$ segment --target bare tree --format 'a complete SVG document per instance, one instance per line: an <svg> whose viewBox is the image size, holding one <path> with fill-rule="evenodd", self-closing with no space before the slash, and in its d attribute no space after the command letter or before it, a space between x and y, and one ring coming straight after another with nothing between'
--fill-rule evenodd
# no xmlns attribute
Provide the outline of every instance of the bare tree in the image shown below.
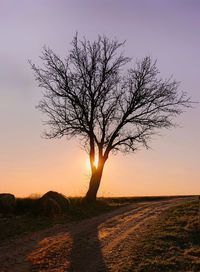
<svg viewBox="0 0 200 272"><path fill-rule="evenodd" d="M159 79L159 72L156 66L156 62L152 62L151 57L146 57L135 63L134 67L125 71L125 65L132 60L119 51L124 44L115 40L111 40L104 36L99 36L97 40L92 42L85 39L79 41L77 35L73 38L72 47L66 59L62 59L49 48L44 48L41 58L43 62L44 66L41 68L31 64L40 87L44 88L44 96L37 107L48 116L48 121L46 122L50 129L45 135L49 138L59 138L64 136L71 137L78 136L85 149L89 154L91 170L91 176L88 191L86 195L86 200L95 200L100 183L105 163L109 156L110 152L135 152L141 145L147 148L150 137L162 128L168 128L174 125L173 119L182 112L182 108L190 106L191 102L184 92L178 92L179 83L171 78L167 80ZM98 166L95 165L95 158L98 158Z"/></svg>

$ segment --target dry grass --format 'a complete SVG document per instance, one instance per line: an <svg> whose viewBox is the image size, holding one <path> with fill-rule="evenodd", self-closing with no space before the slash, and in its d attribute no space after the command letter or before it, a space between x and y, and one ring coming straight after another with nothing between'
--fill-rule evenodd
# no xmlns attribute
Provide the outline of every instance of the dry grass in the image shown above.
<svg viewBox="0 0 200 272"><path fill-rule="evenodd" d="M200 229L198 223L198 202L194 201L168 210L150 227L138 244L133 253L133 263L132 268L127 271L148 272L168 272L172 271L176 272L191 271L191 272L200 271Z"/></svg>

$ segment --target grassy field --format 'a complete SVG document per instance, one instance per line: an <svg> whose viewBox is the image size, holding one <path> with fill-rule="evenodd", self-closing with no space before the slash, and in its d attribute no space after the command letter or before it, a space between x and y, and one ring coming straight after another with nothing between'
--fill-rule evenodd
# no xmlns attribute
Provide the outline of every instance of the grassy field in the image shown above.
<svg viewBox="0 0 200 272"><path fill-rule="evenodd" d="M148 228L141 228L134 244L129 250L130 253L129 258L130 262L127 263L127 270L122 270L125 272L181 272L195 272L200 271L200 241L199 210L198 201L192 201L169 209L162 213L159 219L154 220ZM90 204L83 202L81 198L70 198L70 203L69 208L66 214L60 215L54 218L36 215L34 214L34 210L36 199L29 198L17 199L17 205L15 214L8 216L0 216L0 241L6 241L6 239L16 237L20 235L47 228L57 224L63 224L74 221L79 221L85 218L89 218L118 208L131 203L135 203L143 201L155 201L168 200L169 197L138 197L136 198L111 198L99 199L96 203Z"/></svg>
<svg viewBox="0 0 200 272"><path fill-rule="evenodd" d="M163 213L159 219L146 231L140 235L138 242L131 253L132 257L132 265L131 269L126 271L148 272L183 271L191 272L200 271L200 228L198 224L198 202L194 201L189 203L170 209ZM50 227L56 224L62 224L73 221L79 221L83 219L95 216L116 209L121 206L143 201L157 201L170 198L166 197L138 197L136 198L111 198L98 200L96 204L88 204L81 201L81 198L70 198L70 205L67 214L54 218L36 216L33 212L36 199L27 198L23 199L17 199L17 207L15 215L0 218L0 241L5 241L6 239L15 237L19 235L36 231Z"/></svg>
<svg viewBox="0 0 200 272"><path fill-rule="evenodd" d="M62 215L55 218L51 218L40 216L34 214L35 206L38 197L16 198L16 210L15 214L5 217L0 217L0 241L17 236L21 234L35 231L50 227L56 224L63 224L72 221L81 220L85 218L89 218L100 214L106 212L111 211L120 207L131 203L135 203L145 201L157 201L172 198L170 197L157 197L127 197L101 198L95 203L89 204L82 202L82 198L75 197L73 198L69 198L69 209L67 214Z"/></svg>
<svg viewBox="0 0 200 272"><path fill-rule="evenodd" d="M128 271L137 272L171 272L169 271L178 272L194 272L200 271L200 228L198 220L198 201L193 201L193 202L172 208L163 213L161 217L153 224L143 236L142 240L139 241L137 246L132 253L133 255L133 267Z"/></svg>

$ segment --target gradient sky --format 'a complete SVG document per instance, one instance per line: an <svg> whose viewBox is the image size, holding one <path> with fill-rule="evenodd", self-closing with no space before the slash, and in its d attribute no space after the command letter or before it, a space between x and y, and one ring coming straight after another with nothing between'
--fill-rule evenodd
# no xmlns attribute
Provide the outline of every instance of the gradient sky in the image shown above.
<svg viewBox="0 0 200 272"><path fill-rule="evenodd" d="M70 47L70 43L76 31L82 36L92 40L96 38L98 34L105 34L111 37L115 37L119 40L126 40L125 53L134 59L149 55L156 60L162 77L168 77L172 74L181 84L181 89L187 91L194 101L200 101L200 0L194 0L67 0L0 0L0 151L0 192L10 192L18 196L25 196L36 193L41 194L51 189L73 196L83 195L87 190L89 178L89 171L87 167L87 156L80 147L78 141L54 140L47 140L40 138L43 130L42 121L43 115L35 109L41 97L41 91L38 87L27 60L31 58L34 63L40 64L39 56L44 45L50 46L61 56L65 56ZM189 109L177 119L180 128L160 131L162 136L154 136L150 150L142 150L134 154L111 156L106 165L99 194L104 196L194 194L200 194L200 105L196 105L194 109Z"/></svg>

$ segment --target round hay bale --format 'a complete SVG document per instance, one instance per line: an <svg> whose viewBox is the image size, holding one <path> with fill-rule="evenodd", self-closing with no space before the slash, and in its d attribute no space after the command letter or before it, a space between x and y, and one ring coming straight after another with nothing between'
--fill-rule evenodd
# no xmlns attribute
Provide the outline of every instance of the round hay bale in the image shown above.
<svg viewBox="0 0 200 272"><path fill-rule="evenodd" d="M55 217L60 214L61 214L61 210L59 206L55 200L51 198L47 197L40 200L40 206L39 204L40 212L39 210L40 214L41 214L45 216L51 217Z"/></svg>
<svg viewBox="0 0 200 272"><path fill-rule="evenodd" d="M47 216L54 216L58 215L67 211L69 207L69 201L66 197L61 194L60 194L56 192L50 191L46 193L38 200L38 207L37 212L40 214Z"/></svg>
<svg viewBox="0 0 200 272"><path fill-rule="evenodd" d="M15 210L16 203L15 196L13 194L7 193L1 193L0 196L0 212L4 214L9 213L13 213Z"/></svg>

